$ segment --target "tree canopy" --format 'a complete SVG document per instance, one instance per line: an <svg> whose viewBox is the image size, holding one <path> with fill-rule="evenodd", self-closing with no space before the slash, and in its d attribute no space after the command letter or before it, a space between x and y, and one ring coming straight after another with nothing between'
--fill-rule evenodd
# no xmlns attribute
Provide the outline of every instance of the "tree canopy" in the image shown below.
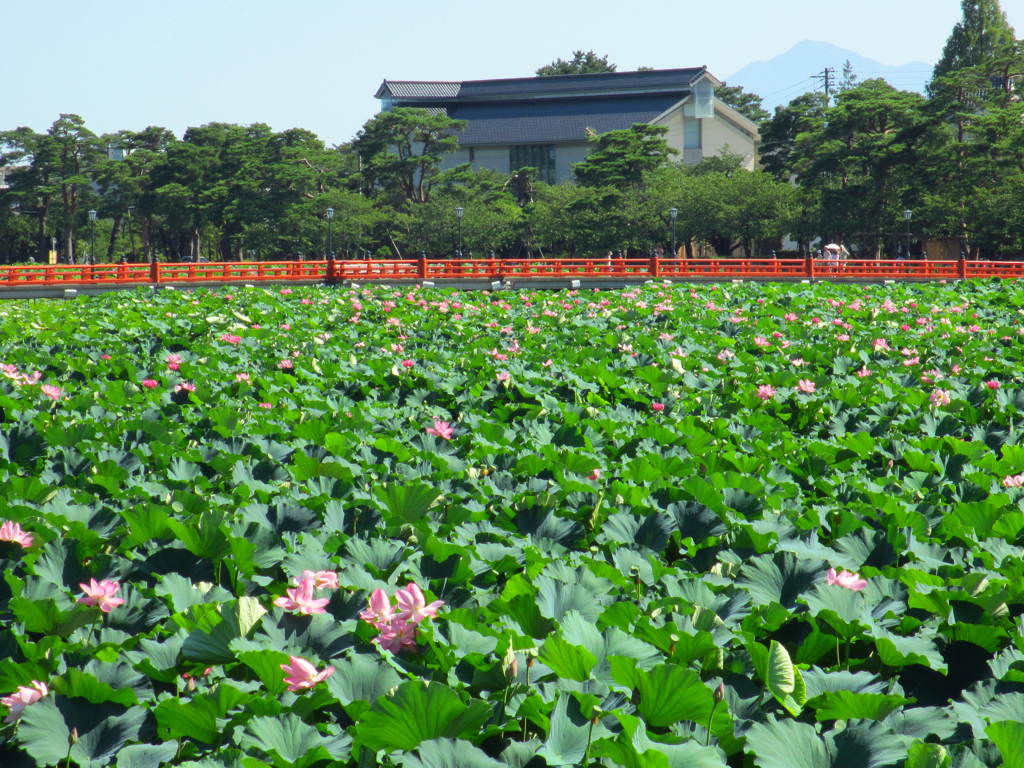
<svg viewBox="0 0 1024 768"><path fill-rule="evenodd" d="M637 123L628 129L616 130L590 136L590 141L593 147L586 159L575 166L575 174L580 183L589 186L608 186L621 189L641 183L645 172L666 162L670 154L675 153L665 141L666 127Z"/></svg>
<svg viewBox="0 0 1024 768"><path fill-rule="evenodd" d="M1015 41L1015 35L998 0L961 0L962 17L952 31L946 42L941 56L933 71L933 81L954 72L981 65L1005 54Z"/></svg>
<svg viewBox="0 0 1024 768"><path fill-rule="evenodd" d="M569 61L559 58L535 71L535 75L542 76L592 74L616 71L616 65L608 62L608 56L599 56L592 50L585 51L576 50Z"/></svg>
<svg viewBox="0 0 1024 768"><path fill-rule="evenodd" d="M721 101L736 110L756 124L760 128L771 118L770 113L764 109L762 97L756 94L746 91L740 87L724 85L715 89L715 96Z"/></svg>

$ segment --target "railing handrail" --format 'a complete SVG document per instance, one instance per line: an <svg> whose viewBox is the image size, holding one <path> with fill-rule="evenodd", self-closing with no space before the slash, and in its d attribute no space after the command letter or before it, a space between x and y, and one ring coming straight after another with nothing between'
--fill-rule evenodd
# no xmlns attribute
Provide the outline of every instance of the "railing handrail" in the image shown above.
<svg viewBox="0 0 1024 768"><path fill-rule="evenodd" d="M465 279L645 279L662 278L687 279L874 279L919 280L997 277L1002 278L1024 278L1024 262L909 259L753 258L687 258L591 256L586 257L514 259L485 258L324 260L245 262L109 263L92 265L34 264L0 266L0 288L97 285L261 281L333 281L339 279L393 280L426 279L448 280Z"/></svg>

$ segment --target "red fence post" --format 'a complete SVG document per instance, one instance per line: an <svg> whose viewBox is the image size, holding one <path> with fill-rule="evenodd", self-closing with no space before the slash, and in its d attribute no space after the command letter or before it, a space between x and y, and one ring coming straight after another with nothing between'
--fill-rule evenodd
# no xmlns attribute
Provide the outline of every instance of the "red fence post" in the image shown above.
<svg viewBox="0 0 1024 768"><path fill-rule="evenodd" d="M805 259L805 274L808 279L813 279L814 275L814 263L813 256L809 255Z"/></svg>
<svg viewBox="0 0 1024 768"><path fill-rule="evenodd" d="M958 275L959 279L967 279L967 260L961 257L958 261Z"/></svg>
<svg viewBox="0 0 1024 768"><path fill-rule="evenodd" d="M650 260L650 265L649 269L650 271L651 277L656 279L660 277L661 273L660 268L660 260L657 255L653 255Z"/></svg>
<svg viewBox="0 0 1024 768"><path fill-rule="evenodd" d="M428 268L427 259L425 253L422 253L418 259L418 275L419 279L424 280L428 277Z"/></svg>
<svg viewBox="0 0 1024 768"><path fill-rule="evenodd" d="M150 273L149 278L151 283L155 284L159 284L160 281L159 276L159 263L155 259L150 261Z"/></svg>

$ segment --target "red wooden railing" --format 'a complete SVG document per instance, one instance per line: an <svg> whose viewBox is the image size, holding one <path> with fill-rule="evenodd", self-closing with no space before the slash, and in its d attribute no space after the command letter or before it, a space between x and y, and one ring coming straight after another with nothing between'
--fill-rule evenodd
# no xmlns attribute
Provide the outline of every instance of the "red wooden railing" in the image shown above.
<svg viewBox="0 0 1024 768"><path fill-rule="evenodd" d="M393 260L181 263L0 266L0 288L57 287L119 285L270 282L334 282L350 280L439 280L474 279L527 281L549 279L623 279L627 280L670 279L721 280L725 279L906 280L925 280L987 278L1024 279L1024 262L901 260L719 259L607 258L581 258L573 259L417 259Z"/></svg>

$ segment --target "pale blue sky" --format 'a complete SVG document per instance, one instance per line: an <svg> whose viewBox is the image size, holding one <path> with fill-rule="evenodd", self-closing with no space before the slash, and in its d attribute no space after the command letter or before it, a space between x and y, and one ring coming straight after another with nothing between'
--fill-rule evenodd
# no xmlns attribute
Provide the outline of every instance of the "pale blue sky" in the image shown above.
<svg viewBox="0 0 1024 768"><path fill-rule="evenodd" d="M663 68L707 65L712 73L724 79L752 61L769 59L805 39L827 41L887 64L935 60L960 14L960 0L635 0L519 0L501 3L473 0L351 2L347 0L91 0L0 0L0 25L5 73L0 94L0 130L25 125L44 131L62 111L80 114L95 133L162 125L181 135L186 127L210 122L267 123L274 129L309 128L330 144L349 140L378 107L373 95L382 79L471 79L528 76L539 66L583 48L606 54L623 72L642 65ZM1024 33L1024 0L1001 1L1019 36Z"/></svg>

